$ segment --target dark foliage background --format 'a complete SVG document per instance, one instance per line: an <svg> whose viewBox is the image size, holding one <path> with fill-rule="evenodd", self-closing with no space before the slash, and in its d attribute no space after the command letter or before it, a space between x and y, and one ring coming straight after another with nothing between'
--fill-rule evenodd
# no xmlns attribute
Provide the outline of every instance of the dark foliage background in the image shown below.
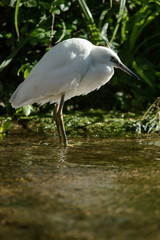
<svg viewBox="0 0 160 240"><path fill-rule="evenodd" d="M0 3L0 64L0 108L1 114L10 114L14 112L8 101L12 93L18 85L27 75L31 69L47 50L50 44L51 32L51 26L53 27L52 38L51 42L52 46L65 39L76 37L80 37L85 38L98 45L110 45L119 55L123 62L139 76L141 80L137 81L121 71L117 70L112 80L98 91L93 92L86 96L71 99L66 105L68 109L78 109L101 108L106 110L135 111L143 110L159 96L160 86L160 30L159 26L160 20L160 4L159 0L120 0L109 1L101 0L70 0L40 1L32 0L2 0ZM49 105L44 105L41 111L47 111L54 107Z"/></svg>

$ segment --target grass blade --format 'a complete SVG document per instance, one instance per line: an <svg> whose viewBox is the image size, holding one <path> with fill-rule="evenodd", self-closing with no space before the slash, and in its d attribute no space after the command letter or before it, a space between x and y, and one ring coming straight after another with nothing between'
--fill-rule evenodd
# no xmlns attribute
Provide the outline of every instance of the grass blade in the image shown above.
<svg viewBox="0 0 160 240"><path fill-rule="evenodd" d="M15 11L15 15L14 20L15 28L17 35L18 41L20 37L18 25L18 16L19 8L20 0L17 0Z"/></svg>
<svg viewBox="0 0 160 240"><path fill-rule="evenodd" d="M79 4L81 8L88 23L88 25L93 36L96 41L99 40L101 40L101 37L97 28L95 24L94 19L91 12L86 3L85 0L78 0Z"/></svg>
<svg viewBox="0 0 160 240"><path fill-rule="evenodd" d="M152 22L159 14L158 12L153 12L147 5L140 9L141 10L137 13L136 13L134 17L135 19L132 31L130 35L129 46L131 52L133 48L134 49L137 39L140 35L146 26Z"/></svg>
<svg viewBox="0 0 160 240"><path fill-rule="evenodd" d="M92 14L85 1L86 0L78 0L79 3L82 9L85 16L85 17L90 24L93 24L94 22L94 20Z"/></svg>
<svg viewBox="0 0 160 240"><path fill-rule="evenodd" d="M63 28L62 33L60 37L56 42L56 44L62 41L62 40L65 36L66 34L66 26L64 21L62 19L62 26Z"/></svg>
<svg viewBox="0 0 160 240"><path fill-rule="evenodd" d="M126 0L121 0L120 2L120 6L119 11L118 18L114 31L111 39L110 42L111 44L113 42L115 38L118 31L119 26L121 21L123 17L124 12L126 3Z"/></svg>
<svg viewBox="0 0 160 240"><path fill-rule="evenodd" d="M28 38L24 39L23 39L18 42L17 46L9 55L0 65L0 72L3 71L4 68L8 66L13 59L21 49L26 43L28 40Z"/></svg>

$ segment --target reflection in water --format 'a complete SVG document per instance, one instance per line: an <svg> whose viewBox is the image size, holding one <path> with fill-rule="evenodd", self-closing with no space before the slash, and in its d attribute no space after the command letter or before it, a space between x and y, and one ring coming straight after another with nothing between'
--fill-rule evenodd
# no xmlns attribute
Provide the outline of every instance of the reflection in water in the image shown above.
<svg viewBox="0 0 160 240"><path fill-rule="evenodd" d="M66 153L67 155L68 148L63 148L62 146L59 150L59 155L58 153L59 158L59 162L60 162L64 163L67 159Z"/></svg>
<svg viewBox="0 0 160 240"><path fill-rule="evenodd" d="M57 141L51 137L43 135L16 134L8 136L1 141L0 148L0 227L0 239L6 240L10 239L14 240L19 239L47 239L98 239L102 240L111 239L119 240L130 239L138 239L159 240L160 207L160 161L160 146L158 137L135 139L119 138L97 139L70 139L72 145L67 148L61 147Z"/></svg>

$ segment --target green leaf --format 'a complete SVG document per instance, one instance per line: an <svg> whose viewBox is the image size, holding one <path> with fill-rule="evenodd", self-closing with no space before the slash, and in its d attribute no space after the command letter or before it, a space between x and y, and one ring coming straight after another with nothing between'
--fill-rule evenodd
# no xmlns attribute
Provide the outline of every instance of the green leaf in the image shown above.
<svg viewBox="0 0 160 240"><path fill-rule="evenodd" d="M50 11L52 13L59 15L60 13L60 9L55 6L51 6Z"/></svg>
<svg viewBox="0 0 160 240"><path fill-rule="evenodd" d="M8 117L8 119L7 117L1 125L0 128L0 132L1 134L6 132L6 131L9 127L11 123L11 117Z"/></svg>
<svg viewBox="0 0 160 240"><path fill-rule="evenodd" d="M137 67L137 64L134 60L133 62L133 66L136 70L136 71L140 77L144 79L147 84L151 87L153 86L151 81L149 79L144 72L141 65L141 69L138 65Z"/></svg>
<svg viewBox="0 0 160 240"><path fill-rule="evenodd" d="M25 6L26 7L30 8L38 6L37 5L37 4L36 0L28 0L23 2Z"/></svg>
<svg viewBox="0 0 160 240"><path fill-rule="evenodd" d="M23 108L23 113L25 116L29 116L30 114L33 110L33 106L32 105L29 105L21 107Z"/></svg>
<svg viewBox="0 0 160 240"><path fill-rule="evenodd" d="M24 78L26 78L31 70L32 70L33 67L30 65L29 65L24 72Z"/></svg>
<svg viewBox="0 0 160 240"><path fill-rule="evenodd" d="M12 37L12 33L8 33L5 35L7 39L10 39Z"/></svg>
<svg viewBox="0 0 160 240"><path fill-rule="evenodd" d="M50 9L51 8L51 4L53 3L49 3L45 1L39 1L39 4L43 6L42 7L46 9Z"/></svg>

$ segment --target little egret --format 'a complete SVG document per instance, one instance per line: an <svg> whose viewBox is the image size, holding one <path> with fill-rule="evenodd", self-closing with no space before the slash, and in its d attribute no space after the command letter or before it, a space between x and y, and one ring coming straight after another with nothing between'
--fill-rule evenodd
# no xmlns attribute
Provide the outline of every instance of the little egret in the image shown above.
<svg viewBox="0 0 160 240"><path fill-rule="evenodd" d="M77 38L73 38L64 41L51 48L41 59L31 71L27 77L18 87L12 95L10 99L10 102L14 108L18 108L27 105L35 103L42 105L48 102L55 103L54 116L60 138L66 147L67 145L67 140L63 120L63 106L65 101L75 96L85 95L94 90L99 88L110 80L114 73L114 68L118 68L124 71L133 77L139 79L137 75L133 73L130 69L125 66L117 55L112 49L105 47L92 45L92 43L84 39Z"/></svg>

